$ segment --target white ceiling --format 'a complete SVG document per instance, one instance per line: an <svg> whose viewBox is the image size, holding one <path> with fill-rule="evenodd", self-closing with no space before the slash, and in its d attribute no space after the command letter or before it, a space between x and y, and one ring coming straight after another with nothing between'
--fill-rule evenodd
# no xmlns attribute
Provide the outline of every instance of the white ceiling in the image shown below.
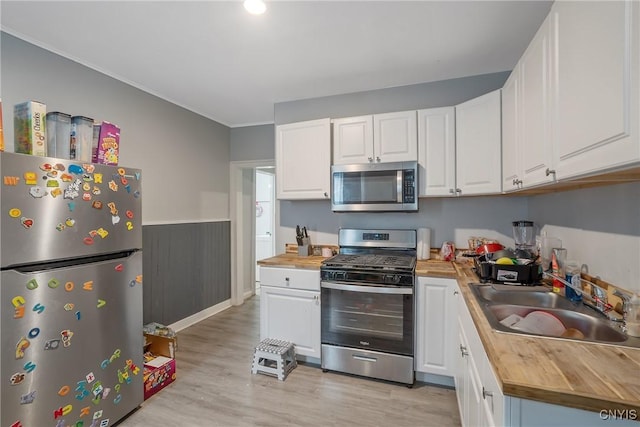
<svg viewBox="0 0 640 427"><path fill-rule="evenodd" d="M262 17L246 14L241 1L22 1L0 0L2 30L231 127L272 123L274 103L391 87L511 70L549 10L549 1L267 1L267 11Z"/></svg>

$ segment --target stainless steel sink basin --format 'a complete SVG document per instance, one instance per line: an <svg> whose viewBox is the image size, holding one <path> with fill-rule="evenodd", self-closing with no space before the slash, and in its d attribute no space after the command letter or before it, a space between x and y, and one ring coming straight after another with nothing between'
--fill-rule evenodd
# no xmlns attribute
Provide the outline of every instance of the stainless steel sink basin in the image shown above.
<svg viewBox="0 0 640 427"><path fill-rule="evenodd" d="M534 288L530 290L523 288L512 289L506 288L495 289L493 285L477 284L471 284L470 287L484 314L492 328L499 332L526 335L551 337L547 335L540 335L511 328L499 323L510 315L517 315L523 317L534 311L543 311L551 314L558 318L567 329L572 328L579 331L584 337L552 337L554 339L592 342L636 348L640 348L640 338L630 337L623 333L618 323L610 321L592 309L581 304L574 304L561 296L548 291L543 288Z"/></svg>
<svg viewBox="0 0 640 427"><path fill-rule="evenodd" d="M490 285L474 285L474 289L481 298L489 302L505 304L523 305L536 307L563 308L573 310L576 306L570 301L558 294L552 292L535 290L529 291L524 288L518 287L519 290L497 289Z"/></svg>

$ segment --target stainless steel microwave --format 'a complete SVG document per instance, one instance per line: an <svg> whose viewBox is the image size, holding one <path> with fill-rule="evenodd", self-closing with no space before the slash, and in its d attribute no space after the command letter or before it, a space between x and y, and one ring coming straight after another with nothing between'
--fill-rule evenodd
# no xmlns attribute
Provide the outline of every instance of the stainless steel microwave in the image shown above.
<svg viewBox="0 0 640 427"><path fill-rule="evenodd" d="M336 212L344 212L357 211L361 212L376 211L418 211L418 193L417 189L418 175L417 161L406 162L375 163L342 165L333 165L331 169L331 198L332 210Z"/></svg>

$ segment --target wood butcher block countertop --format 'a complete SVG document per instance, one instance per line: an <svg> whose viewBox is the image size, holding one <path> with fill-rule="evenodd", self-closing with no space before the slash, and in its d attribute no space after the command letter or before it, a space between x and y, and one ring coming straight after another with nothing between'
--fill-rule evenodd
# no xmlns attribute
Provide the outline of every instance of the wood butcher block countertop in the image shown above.
<svg viewBox="0 0 640 427"><path fill-rule="evenodd" d="M463 275L457 278L459 285L492 366L505 395L598 412L602 410L635 410L640 412L640 349L634 349L602 344L500 333L492 329L471 292L469 283L477 282L477 278L470 268L461 268Z"/></svg>
<svg viewBox="0 0 640 427"><path fill-rule="evenodd" d="M610 410L635 410L640 412L640 349L627 348L611 345L501 333L492 329L471 292L469 284L478 281L477 276L467 265L431 259L417 262L416 276L456 278L463 295L504 395L593 411ZM324 258L316 256L300 257L296 254L283 254L257 262L262 266L294 268L319 269Z"/></svg>
<svg viewBox="0 0 640 427"><path fill-rule="evenodd" d="M319 270L322 262L327 258L320 256L299 256L298 254L290 253L285 253L273 257L264 259L257 261L258 265L268 267L294 268L303 269L314 269Z"/></svg>

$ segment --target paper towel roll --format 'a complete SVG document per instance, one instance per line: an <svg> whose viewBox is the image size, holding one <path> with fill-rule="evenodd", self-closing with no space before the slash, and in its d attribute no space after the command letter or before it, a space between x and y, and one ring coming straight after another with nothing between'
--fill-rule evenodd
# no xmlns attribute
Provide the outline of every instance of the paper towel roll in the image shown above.
<svg viewBox="0 0 640 427"><path fill-rule="evenodd" d="M418 240L417 245L417 258L420 260L426 260L430 258L430 228L419 228L417 231L417 236Z"/></svg>

